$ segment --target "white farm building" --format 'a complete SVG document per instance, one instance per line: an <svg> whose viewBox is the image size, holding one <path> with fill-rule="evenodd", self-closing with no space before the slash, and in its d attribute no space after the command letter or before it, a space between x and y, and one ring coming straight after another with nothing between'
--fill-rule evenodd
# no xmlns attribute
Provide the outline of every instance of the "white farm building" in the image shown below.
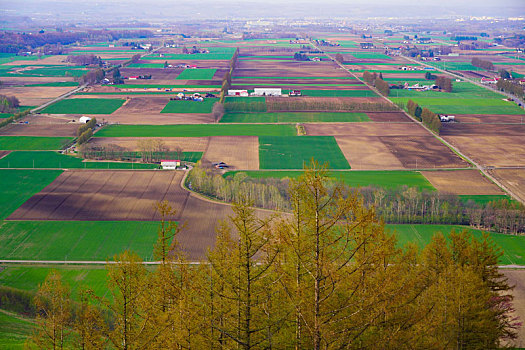
<svg viewBox="0 0 525 350"><path fill-rule="evenodd" d="M79 118L79 123L84 123L84 124L89 122L92 118L91 117L83 116Z"/></svg>
<svg viewBox="0 0 525 350"><path fill-rule="evenodd" d="M280 88L254 88L254 90L253 95L258 96L281 96L282 94L282 89Z"/></svg>
<svg viewBox="0 0 525 350"><path fill-rule="evenodd" d="M179 160L161 160L161 163L162 169L169 170L174 170L181 165L181 161Z"/></svg>
<svg viewBox="0 0 525 350"><path fill-rule="evenodd" d="M246 97L244 96L249 96L248 91L249 90L228 90L228 96L241 96Z"/></svg>

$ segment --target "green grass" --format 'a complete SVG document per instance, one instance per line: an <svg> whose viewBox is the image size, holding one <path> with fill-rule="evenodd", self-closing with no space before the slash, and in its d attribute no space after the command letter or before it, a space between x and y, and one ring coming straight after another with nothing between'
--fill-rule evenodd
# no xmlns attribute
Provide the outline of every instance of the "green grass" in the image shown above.
<svg viewBox="0 0 525 350"><path fill-rule="evenodd" d="M137 253L144 260L152 260L153 247L157 239L158 222L150 221L18 221L2 221L0 225L0 258L8 260L36 260L103 261L125 250L131 250Z"/></svg>
<svg viewBox="0 0 525 350"><path fill-rule="evenodd" d="M328 173L329 177L342 182L352 187L364 187L371 186L387 188L394 188L402 186L416 187L421 190L435 191L435 189L427 179L417 171L333 171ZM241 171L253 178L296 178L302 175L304 171ZM225 173L225 176L233 175L237 172L235 171Z"/></svg>
<svg viewBox="0 0 525 350"><path fill-rule="evenodd" d="M411 97L391 97L390 99L394 102L403 102L405 105L410 98L421 106L429 109L435 113L454 114L510 114L517 115L524 114L524 111L513 102L505 101L501 99L483 99L453 98Z"/></svg>
<svg viewBox="0 0 525 350"><path fill-rule="evenodd" d="M120 108L125 101L124 99L84 98L76 98L74 99L65 99L49 106L40 111L41 113L56 114L110 114Z"/></svg>
<svg viewBox="0 0 525 350"><path fill-rule="evenodd" d="M81 287L87 287L93 290L94 294L100 297L106 296L107 290L107 271L105 266L52 266L48 267L32 266L9 266L0 272L0 284L6 286L32 292L36 292L47 276L52 271L56 271L62 276L62 280L71 287L71 294L74 299L78 300L77 293Z"/></svg>
<svg viewBox="0 0 525 350"><path fill-rule="evenodd" d="M309 163L312 158L322 163L328 162L331 169L351 169L347 161L333 136L295 136L293 137L259 137L259 156L261 169L303 169L304 165Z"/></svg>
<svg viewBox="0 0 525 350"><path fill-rule="evenodd" d="M143 59L150 60L155 60L170 61L174 60L181 61L204 60L230 60L233 56L233 52L231 53L212 53L204 54L206 53L192 54L163 54L163 58L157 55L148 55Z"/></svg>
<svg viewBox="0 0 525 350"><path fill-rule="evenodd" d="M61 169L80 169L84 168L89 169L155 169L159 166L155 164L129 163L129 162L92 161L84 161L80 158L51 151L15 151L0 159L0 168L41 168L48 169L52 168Z"/></svg>
<svg viewBox="0 0 525 350"><path fill-rule="evenodd" d="M0 219L3 219L7 217L28 199L48 185L60 175L63 171L53 170L48 171L38 170L0 170L0 176L2 179L2 184L0 188Z"/></svg>
<svg viewBox="0 0 525 350"><path fill-rule="evenodd" d="M216 69L185 69L177 76L176 80L212 80L216 72Z"/></svg>
<svg viewBox="0 0 525 350"><path fill-rule="evenodd" d="M170 84L133 84L130 83L126 84L116 84L112 86L119 88L127 88L125 89L133 88L148 89L152 88L161 89L181 89L179 90L188 89L219 89L222 87L219 85L192 85Z"/></svg>
<svg viewBox="0 0 525 350"><path fill-rule="evenodd" d="M485 69L474 66L469 62L457 62L435 61L431 61L426 63L428 63L428 64L436 67L442 69L452 70L459 71L485 71Z"/></svg>
<svg viewBox="0 0 525 350"><path fill-rule="evenodd" d="M3 118L8 118L12 116L13 116L14 113L0 113L0 118L5 119Z"/></svg>
<svg viewBox="0 0 525 350"><path fill-rule="evenodd" d="M129 68L164 68L164 63L133 63L126 66Z"/></svg>
<svg viewBox="0 0 525 350"><path fill-rule="evenodd" d="M218 99L212 98L206 98L201 102L197 101L179 100L170 100L163 109L160 113L211 113L214 103L219 101Z"/></svg>
<svg viewBox="0 0 525 350"><path fill-rule="evenodd" d="M77 82L50 82L48 83L44 83L32 84L24 85L24 87L75 87L79 86L79 83Z"/></svg>
<svg viewBox="0 0 525 350"><path fill-rule="evenodd" d="M354 57L358 59L393 59L389 56L381 53L373 52L351 52L350 54Z"/></svg>
<svg viewBox="0 0 525 350"><path fill-rule="evenodd" d="M69 76L78 77L85 74L89 71L84 68L73 68L65 66L66 67L55 67L37 68L20 72L19 74L25 76L45 76L60 77Z"/></svg>
<svg viewBox="0 0 525 350"><path fill-rule="evenodd" d="M486 100L489 99L501 101L504 97L504 96L496 92L473 84L468 82L453 82L453 91L449 93L436 91L426 91L400 90L391 90L390 95L392 97L415 97L430 97L449 99L482 99ZM426 85L432 84L433 81L420 80ZM402 81L407 79L398 79ZM393 82L394 78L392 78Z"/></svg>
<svg viewBox="0 0 525 350"><path fill-rule="evenodd" d="M422 248L431 241L431 237L437 232L441 232L447 235L454 229L458 232L467 229L473 233L477 237L481 237L482 231L465 226L453 225L414 225L392 224L387 224L386 227L391 230L396 230L400 245L409 242L417 243ZM504 251L504 255L500 260L500 265L518 264L525 265L525 236L517 236L494 233L490 233L491 236L497 245L499 245Z"/></svg>
<svg viewBox="0 0 525 350"><path fill-rule="evenodd" d="M324 97L376 97L379 96L372 91L368 90L310 90L302 89L301 91L303 96Z"/></svg>
<svg viewBox="0 0 525 350"><path fill-rule="evenodd" d="M218 136L291 136L296 135L296 128L292 125L281 124L277 125L253 124L190 124L186 125L111 125L101 130L95 134L95 137L195 137Z"/></svg>
<svg viewBox="0 0 525 350"><path fill-rule="evenodd" d="M30 336L35 326L33 319L23 317L0 309L0 349L10 350L23 349L26 338Z"/></svg>
<svg viewBox="0 0 525 350"><path fill-rule="evenodd" d="M46 137L24 136L0 136L0 150L59 150L69 143L74 138L66 137Z"/></svg>
<svg viewBox="0 0 525 350"><path fill-rule="evenodd" d="M327 112L275 112L273 113L226 113L222 118L220 122L223 123L292 123L315 122L366 122L371 121L365 113L349 113Z"/></svg>
<svg viewBox="0 0 525 350"><path fill-rule="evenodd" d="M493 201L497 201L505 199L509 201L514 202L514 201L510 196L506 195L459 195L460 199L465 203L469 201L469 200L482 205L486 204L489 202Z"/></svg>

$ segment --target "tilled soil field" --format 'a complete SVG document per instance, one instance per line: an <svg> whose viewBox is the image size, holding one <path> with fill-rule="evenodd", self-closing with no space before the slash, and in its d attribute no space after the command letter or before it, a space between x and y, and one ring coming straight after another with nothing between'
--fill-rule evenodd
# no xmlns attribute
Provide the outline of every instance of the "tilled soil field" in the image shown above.
<svg viewBox="0 0 525 350"><path fill-rule="evenodd" d="M493 169L488 171L492 175L499 181L508 188L514 193L523 201L525 201L525 169Z"/></svg>
<svg viewBox="0 0 525 350"><path fill-rule="evenodd" d="M400 112L367 112L368 117L374 122L386 122L390 123L401 122L407 122L412 123L412 120L405 115L404 113Z"/></svg>
<svg viewBox="0 0 525 350"><path fill-rule="evenodd" d="M214 121L212 114L205 114L191 113L183 114L169 113L133 114L115 113L117 114L105 115L101 115L97 116L98 121L103 119L110 123L141 125L159 125L182 124L202 124L213 123Z"/></svg>
<svg viewBox="0 0 525 350"><path fill-rule="evenodd" d="M491 135L477 135L473 136L445 136L444 138L467 156L471 158L476 162L485 166L494 166L498 167L505 166L525 166L525 144L523 136L504 136L506 137Z"/></svg>
<svg viewBox="0 0 525 350"><path fill-rule="evenodd" d="M395 123L386 124L382 123L372 123L343 123L321 124L304 124L307 135L314 136L387 136L401 136L405 137L420 136L427 136L429 135L427 131L415 123L410 124L404 123L395 124Z"/></svg>
<svg viewBox="0 0 525 350"><path fill-rule="evenodd" d="M498 186L493 183L476 170L456 170L454 171L422 171L421 174L427 178L430 182L439 192L455 194L456 195L497 195L504 194Z"/></svg>
<svg viewBox="0 0 525 350"><path fill-rule="evenodd" d="M445 124L440 133L441 136L465 136L474 135L497 136L503 138L507 136L521 136L525 135L525 124L514 125L504 124L493 125L483 124L474 124L452 123L450 124Z"/></svg>
<svg viewBox="0 0 525 350"><path fill-rule="evenodd" d="M468 167L469 165L433 136L381 136L380 139L401 162L405 168L412 169L450 168L461 168Z"/></svg>
<svg viewBox="0 0 525 350"><path fill-rule="evenodd" d="M378 137L356 136L335 136L338 145L353 169L358 170L380 170L384 169L388 170L395 169L404 169L403 165L389 149Z"/></svg>
<svg viewBox="0 0 525 350"><path fill-rule="evenodd" d="M31 106L37 106L49 101L75 88L76 87L11 87L2 89L2 94L9 96L13 95L17 97L20 102L20 105Z"/></svg>
<svg viewBox="0 0 525 350"><path fill-rule="evenodd" d="M180 214L185 205L189 193L179 186L184 173L179 171L66 171L42 191L32 197L14 212L9 218L15 220L130 220L144 221L159 220L159 216L154 209L154 205L157 201L168 200L176 210Z"/></svg>
<svg viewBox="0 0 525 350"><path fill-rule="evenodd" d="M203 162L224 162L235 169L242 170L259 170L259 142L257 136L212 136L210 140L207 150L203 157Z"/></svg>
<svg viewBox="0 0 525 350"><path fill-rule="evenodd" d="M514 290L510 293L515 297L512 303L515 310L512 315L518 316L522 323L525 318L525 270L522 269L518 270L505 269L501 270L508 279L509 284L515 286ZM516 341L515 348L521 348L525 347L525 327L521 326L518 330L518 338Z"/></svg>
<svg viewBox="0 0 525 350"><path fill-rule="evenodd" d="M525 122L525 117L522 115L469 115L465 114L463 115L456 115L456 121L463 123L476 123L480 124L485 123L489 124L502 123L500 124L507 123L514 123L519 124ZM449 128L448 124L445 128ZM450 126L451 128L454 126Z"/></svg>
<svg viewBox="0 0 525 350"><path fill-rule="evenodd" d="M165 96L158 97L154 96L155 97L146 96L148 97L133 97L129 100L121 107L112 114L121 114L128 115L132 114L137 115L143 115L156 114L160 113L165 106L169 101L169 97Z"/></svg>
<svg viewBox="0 0 525 350"><path fill-rule="evenodd" d="M50 137L54 136L75 137L79 126L79 124L72 123L52 124L23 124L18 123L14 124L10 124L0 129L0 135L5 136L41 136Z"/></svg>
<svg viewBox="0 0 525 350"><path fill-rule="evenodd" d="M96 137L89 140L89 145L96 146L116 145L124 148L130 151L140 151L138 145L138 141L141 140L153 139L160 140L171 150L175 150L179 147L185 152L204 152L208 147L209 137L181 137L159 138L149 138L145 137L141 138L127 137L110 138L100 137L101 138Z"/></svg>

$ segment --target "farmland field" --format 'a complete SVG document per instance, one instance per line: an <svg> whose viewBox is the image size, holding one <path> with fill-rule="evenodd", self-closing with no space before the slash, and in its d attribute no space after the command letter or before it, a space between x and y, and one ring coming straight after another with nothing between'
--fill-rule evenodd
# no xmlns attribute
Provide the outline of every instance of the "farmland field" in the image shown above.
<svg viewBox="0 0 525 350"><path fill-rule="evenodd" d="M26 318L17 314L8 312L0 309L0 349L7 349L11 350L24 349L24 344L27 338L32 332L35 325L34 320L30 318Z"/></svg>
<svg viewBox="0 0 525 350"><path fill-rule="evenodd" d="M330 178L343 182L349 186L354 187L362 187L373 186L387 188L393 188L402 186L415 187L421 190L435 191L435 189L429 181L417 171L333 171L327 173ZM253 178L296 178L302 175L302 171L262 171L241 171ZM224 176L228 176L237 173L235 170L231 172L227 172Z"/></svg>
<svg viewBox="0 0 525 350"><path fill-rule="evenodd" d="M73 156L65 155L51 151L15 151L0 159L0 168L55 168L59 169L70 168L103 169L153 169L159 166L154 164L149 164L118 162L82 161L82 159Z"/></svg>
<svg viewBox="0 0 525 350"><path fill-rule="evenodd" d="M309 164L312 157L321 163L328 162L331 169L350 169L350 167L333 136L297 136L295 137L259 137L259 160L261 169L303 169L305 164Z"/></svg>
<svg viewBox="0 0 525 350"><path fill-rule="evenodd" d="M350 52L350 54L354 57L358 59L391 59L393 58L389 56L382 53L370 52Z"/></svg>
<svg viewBox="0 0 525 350"><path fill-rule="evenodd" d="M68 137L46 137L24 136L0 136L0 150L60 150L74 138Z"/></svg>
<svg viewBox="0 0 525 350"><path fill-rule="evenodd" d="M120 99L74 98L76 99L70 99L62 100L43 109L40 113L57 114L110 114L119 109L126 100Z"/></svg>
<svg viewBox="0 0 525 350"><path fill-rule="evenodd" d="M355 113L321 112L317 113L301 112L275 112L273 113L226 113L220 120L221 123L292 123L315 122L366 122L370 120L365 113Z"/></svg>
<svg viewBox="0 0 525 350"><path fill-rule="evenodd" d="M199 69L186 69L179 74L176 79L179 80L212 80L217 70L215 69L205 69L201 68Z"/></svg>
<svg viewBox="0 0 525 350"><path fill-rule="evenodd" d="M13 260L56 260L61 261L68 260L75 261L106 260L127 249L136 252L143 260L152 260L153 247L157 239L158 222L152 221L141 222L135 221L0 221L0 259Z"/></svg>
<svg viewBox="0 0 525 350"><path fill-rule="evenodd" d="M211 113L213 104L219 100L212 98L206 98L201 102L197 101L177 100L170 100L162 110L161 113Z"/></svg>
<svg viewBox="0 0 525 350"><path fill-rule="evenodd" d="M291 136L296 135L296 130L294 125L272 125L250 124L243 125L239 124L196 124L194 125L112 125L105 128L96 133L94 137L193 137L216 136Z"/></svg>
<svg viewBox="0 0 525 350"><path fill-rule="evenodd" d="M422 107L426 107L435 113L452 114L523 114L523 110L514 103L500 99L467 99L440 98L416 97L411 99ZM400 102L406 104L410 98L392 97L391 100L396 103Z"/></svg>
<svg viewBox="0 0 525 350"><path fill-rule="evenodd" d="M189 192L181 189L180 185L184 172L180 171L133 171L123 170L119 171L97 170L70 170L63 173L47 187L33 196L8 217L12 220L50 220L65 221L70 220L99 221L112 221L116 220L129 221L159 221L159 214L155 211L154 206L157 201L169 200L180 216Z"/></svg>
<svg viewBox="0 0 525 350"><path fill-rule="evenodd" d="M21 205L34 194L40 191L58 177L63 172L54 170L50 171L34 170L0 170L0 176L2 179L2 186L0 192L0 219L4 219Z"/></svg>

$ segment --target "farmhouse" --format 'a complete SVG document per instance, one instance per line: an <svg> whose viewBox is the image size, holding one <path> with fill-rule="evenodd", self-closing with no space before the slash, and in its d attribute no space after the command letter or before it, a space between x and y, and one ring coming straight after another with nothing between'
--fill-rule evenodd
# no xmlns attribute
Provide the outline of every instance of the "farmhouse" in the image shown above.
<svg viewBox="0 0 525 350"><path fill-rule="evenodd" d="M483 77L482 79L481 77L481 83L484 84L495 84L499 81L498 80L497 78L487 78Z"/></svg>
<svg viewBox="0 0 525 350"><path fill-rule="evenodd" d="M360 43L361 49L372 49L374 48L374 44L372 43Z"/></svg>
<svg viewBox="0 0 525 350"><path fill-rule="evenodd" d="M161 160L161 163L162 169L167 170L173 170L180 166L181 165L181 161L179 160Z"/></svg>
<svg viewBox="0 0 525 350"><path fill-rule="evenodd" d="M254 92L252 94L256 96L281 96L282 94L282 89L280 88L254 88Z"/></svg>
<svg viewBox="0 0 525 350"><path fill-rule="evenodd" d="M249 90L228 90L228 96L249 96L248 91Z"/></svg>
<svg viewBox="0 0 525 350"><path fill-rule="evenodd" d="M290 96L302 96L302 94L301 90L290 90L289 95Z"/></svg>
<svg viewBox="0 0 525 350"><path fill-rule="evenodd" d="M80 123L84 123L84 124L90 121L92 118L86 116L82 116L79 120Z"/></svg>

